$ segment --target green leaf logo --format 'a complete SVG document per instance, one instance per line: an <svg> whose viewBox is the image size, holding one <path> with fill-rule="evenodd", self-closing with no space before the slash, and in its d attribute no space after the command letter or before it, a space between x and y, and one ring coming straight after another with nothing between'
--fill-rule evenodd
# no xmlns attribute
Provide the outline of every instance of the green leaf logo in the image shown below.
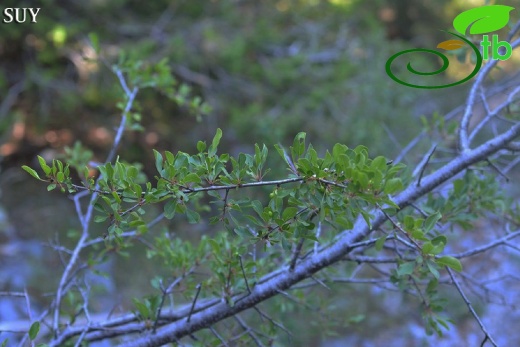
<svg viewBox="0 0 520 347"><path fill-rule="evenodd" d="M458 15L453 21L453 25L456 31L464 35L466 34L466 30L470 27L470 34L483 34L498 30L506 26L509 21L509 12L514 9L513 7L501 5L490 5L476 8L465 11Z"/></svg>

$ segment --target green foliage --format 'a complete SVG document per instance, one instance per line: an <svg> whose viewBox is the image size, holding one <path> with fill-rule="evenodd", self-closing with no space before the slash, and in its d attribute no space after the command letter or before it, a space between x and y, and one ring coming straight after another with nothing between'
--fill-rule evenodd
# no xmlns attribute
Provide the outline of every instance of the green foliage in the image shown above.
<svg viewBox="0 0 520 347"><path fill-rule="evenodd" d="M35 340L39 332L40 328L40 323L39 321L35 321L31 326L28 333L31 340Z"/></svg>

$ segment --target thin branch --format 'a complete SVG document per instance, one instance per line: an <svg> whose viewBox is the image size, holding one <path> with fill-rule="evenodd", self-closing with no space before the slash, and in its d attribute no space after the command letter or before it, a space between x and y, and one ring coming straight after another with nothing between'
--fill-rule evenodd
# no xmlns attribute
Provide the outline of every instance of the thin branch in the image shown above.
<svg viewBox="0 0 520 347"><path fill-rule="evenodd" d="M60 316L61 300L65 292L65 285L70 279L69 277L77 263L80 253L83 249L86 242L89 236L89 225L91 220L94 207L94 203L98 194L94 192L91 196L90 201L85 214L83 217L82 230L82 234L64 271L61 277L56 293L56 302L54 310L54 315L53 328L56 339L59 334L59 324ZM129 91L123 76L120 70L116 71L123 88L128 97L127 103L124 110L113 145L112 149L107 158L106 163L111 162L114 156L124 130L126 121L126 114L131 108L138 90L136 87L131 93ZM96 189L98 189L98 183L102 176L99 176L96 183ZM81 215L81 211L78 207L78 214Z"/></svg>
<svg viewBox="0 0 520 347"><path fill-rule="evenodd" d="M247 278L243 264L242 259L242 257L239 253L238 255L239 261L242 273L246 286L246 288L249 294L251 293L251 290L249 286Z"/></svg>
<svg viewBox="0 0 520 347"><path fill-rule="evenodd" d="M191 309L189 314L187 318L187 322L189 323L197 300L201 290L201 285L199 282L196 287L197 291L194 299L192 303Z"/></svg>
<svg viewBox="0 0 520 347"><path fill-rule="evenodd" d="M418 174L417 185L419 187L425 170L431 158L437 147L437 144L434 144L428 152L421 161L418 166L415 170L412 177L416 177Z"/></svg>
<svg viewBox="0 0 520 347"><path fill-rule="evenodd" d="M292 256L289 267L289 271L293 272L302 249L305 239L303 238L301 238L298 243L298 244L294 246L294 248Z"/></svg>
<svg viewBox="0 0 520 347"><path fill-rule="evenodd" d="M210 327L209 330L221 341L222 345L223 345L227 347L230 346L227 343L218 333L213 327Z"/></svg>
<svg viewBox="0 0 520 347"><path fill-rule="evenodd" d="M482 253L488 250L496 247L499 245L504 244L508 241L519 236L520 236L520 230L517 231L509 234L499 239L482 246L474 248L465 252L456 254L452 254L451 256L459 259L472 256L477 254Z"/></svg>
<svg viewBox="0 0 520 347"><path fill-rule="evenodd" d="M262 347L264 346L258 337L255 333L253 329L249 327L246 323L240 316L241 315L235 315L234 317L247 334L248 334L258 347Z"/></svg>
<svg viewBox="0 0 520 347"><path fill-rule="evenodd" d="M254 308L261 316L261 317L265 318L271 322L274 325L282 330L291 338L292 338L292 333L282 324L278 322L262 311L257 307L254 307Z"/></svg>
<svg viewBox="0 0 520 347"><path fill-rule="evenodd" d="M488 331L476 312L475 311L470 301L469 301L455 277L452 271L449 267L446 267L446 269L449 274L459 293L468 307L469 310L474 317L475 319L478 323L481 329L485 335L485 339L482 343L482 347L487 339L488 340L492 343L493 346L498 346Z"/></svg>

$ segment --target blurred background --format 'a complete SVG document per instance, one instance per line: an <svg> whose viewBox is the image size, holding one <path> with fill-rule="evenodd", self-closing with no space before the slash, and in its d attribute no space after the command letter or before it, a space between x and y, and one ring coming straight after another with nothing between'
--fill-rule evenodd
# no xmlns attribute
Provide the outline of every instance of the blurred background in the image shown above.
<svg viewBox="0 0 520 347"><path fill-rule="evenodd" d="M290 145L295 134L303 130L319 153L339 142L352 147L362 144L368 147L372 156L382 155L393 159L422 129L421 116L430 119L434 113L443 114L464 103L469 83L447 89L431 90L414 89L397 84L385 73L385 63L390 56L404 49L433 48L448 37L439 30L452 30L452 20L458 13L473 7L484 5L487 1L449 0L210 0L157 0L3 1L1 7L40 7L37 23L1 24L0 32L0 291L27 289L34 300L34 310L41 309L56 285L56 271L62 264L50 244L72 245L70 236L78 232L79 225L72 201L66 194L46 191L46 185L33 179L20 169L21 165L34 165L37 154L49 159L58 157L78 141L92 150L94 160L103 161L111 146L120 114L115 104L120 96L120 86L110 67L122 54L153 63L167 57L177 80L187 84L212 107L212 111L199 120L153 89L139 93L144 131L127 131L118 154L127 162L143 162L146 175L152 181L155 174L152 149L194 153L197 140L210 140L219 126L224 132L220 151L252 153L254 143L264 143L272 150L275 143ZM458 340L474 345L480 343L481 334L461 300L451 307L451 314L458 324L443 338L431 339L425 335L417 305L400 294L358 284L347 288L341 286L336 289L342 299L331 304L329 313L346 316L336 326L330 317L312 325L304 314L287 314L284 323L296 333L291 344L301 346L422 346L451 346ZM111 277L99 280L111 294L110 304L126 308L131 299L150 290L149 280L141 275L147 272L143 253L135 252L130 260L115 258L106 263ZM0 322L26 317L24 302L0 297ZM494 83L518 70L519 55L515 53L492 78ZM460 66L434 78L439 84L459 80ZM513 326L495 320L510 341L520 342L520 336ZM414 163L431 144L423 143L408 155L404 163ZM89 36L93 32L99 39L101 57L92 47ZM320 324L332 324L331 336L324 334ZM181 222L159 226L182 229ZM103 234L103 225L94 225L94 233ZM514 6L516 1L499 1ZM205 232L202 224L197 232Z"/></svg>

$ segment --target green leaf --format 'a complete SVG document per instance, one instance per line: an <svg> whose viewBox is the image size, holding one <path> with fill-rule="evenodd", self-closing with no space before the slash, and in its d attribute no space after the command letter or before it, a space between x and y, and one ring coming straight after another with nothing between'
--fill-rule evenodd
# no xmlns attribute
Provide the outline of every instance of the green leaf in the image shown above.
<svg viewBox="0 0 520 347"><path fill-rule="evenodd" d="M175 157L173 153L169 151L165 151L164 153L167 161L170 163L174 163L175 159Z"/></svg>
<svg viewBox="0 0 520 347"><path fill-rule="evenodd" d="M296 162L298 158L302 156L304 154L305 148L305 143L306 133L302 132L299 132L295 137L293 142L293 146L291 148L291 153L293 162Z"/></svg>
<svg viewBox="0 0 520 347"><path fill-rule="evenodd" d="M407 262L399 265L398 269L397 270L397 274L400 276L411 275L414 271L416 264L416 263L412 261L413 262Z"/></svg>
<svg viewBox="0 0 520 347"><path fill-rule="evenodd" d="M393 178L387 181L385 186L384 191L387 194L393 194L401 190L402 190L403 186L401 179L397 178Z"/></svg>
<svg viewBox="0 0 520 347"><path fill-rule="evenodd" d="M431 240L432 244L438 246L436 245L441 245L445 246L447 243L447 237L443 235L439 235Z"/></svg>
<svg viewBox="0 0 520 347"><path fill-rule="evenodd" d="M37 336L39 332L40 328L40 323L39 321L35 321L31 326L28 333L31 340L34 340Z"/></svg>
<svg viewBox="0 0 520 347"><path fill-rule="evenodd" d="M154 148L153 152L155 157L155 165L157 170L159 174L162 174L163 166L163 158L161 154L157 151Z"/></svg>
<svg viewBox="0 0 520 347"><path fill-rule="evenodd" d="M23 167L22 165L22 169L29 173L30 175L39 180L42 180L39 176L36 171L29 167L24 165Z"/></svg>
<svg viewBox="0 0 520 347"><path fill-rule="evenodd" d="M514 9L513 7L501 5L491 5L487 6L482 6L465 11L458 15L453 21L453 25L456 31L466 36L466 31L470 26L470 31L469 33L474 35L483 34L498 30L506 26L509 21L509 12Z"/></svg>
<svg viewBox="0 0 520 347"><path fill-rule="evenodd" d="M428 217L425 221L423 226L426 233L433 229L434 225L438 222L437 221L441 219L442 215L438 212L436 212Z"/></svg>
<svg viewBox="0 0 520 347"><path fill-rule="evenodd" d="M203 152L206 148L206 143L201 141L198 141L197 145L197 149L199 153Z"/></svg>
<svg viewBox="0 0 520 347"><path fill-rule="evenodd" d="M58 172L56 176L56 180L60 183L62 183L64 181L65 177L63 172Z"/></svg>
<svg viewBox="0 0 520 347"><path fill-rule="evenodd" d="M298 209L295 207L288 207L283 211L282 215L282 219L286 221L292 218L297 215Z"/></svg>
<svg viewBox="0 0 520 347"><path fill-rule="evenodd" d="M218 128L214 137L212 141L212 143L208 151L208 156L211 157L215 155L217 151L217 148L220 142L220 140L222 136L222 130L219 128Z"/></svg>
<svg viewBox="0 0 520 347"><path fill-rule="evenodd" d="M430 253L434 247L432 243L430 242L425 242L422 247L422 252L425 254L430 254Z"/></svg>
<svg viewBox="0 0 520 347"><path fill-rule="evenodd" d="M139 174L139 170L134 166L131 166L127 168L127 177L131 179L135 179L138 175Z"/></svg>
<svg viewBox="0 0 520 347"><path fill-rule="evenodd" d="M171 219L174 217L176 210L177 202L175 198L172 198L165 204L164 209L164 214L167 219Z"/></svg>
<svg viewBox="0 0 520 347"><path fill-rule="evenodd" d="M40 166L46 175L48 175L51 171L51 169L47 164L44 158L38 155L38 160L40 164Z"/></svg>
<svg viewBox="0 0 520 347"><path fill-rule="evenodd" d="M383 172L386 170L387 164L386 165L387 161L386 158L382 156L379 156L372 160L370 167L372 169Z"/></svg>
<svg viewBox="0 0 520 347"><path fill-rule="evenodd" d="M375 248L377 251L381 251L386 240L387 236L388 235L384 235L377 239L377 241L375 243Z"/></svg>
<svg viewBox="0 0 520 347"><path fill-rule="evenodd" d="M443 266L447 266L458 272L462 272L462 266L459 260L453 257L449 256L444 256L436 259L436 263Z"/></svg>
<svg viewBox="0 0 520 347"><path fill-rule="evenodd" d="M254 201L251 201L251 205L255 212L260 216L262 216L263 211L263 207L260 201L256 200L252 200Z"/></svg>
<svg viewBox="0 0 520 347"><path fill-rule="evenodd" d="M199 222L200 220L200 215L196 211L190 210L188 210L190 209L186 210L186 215L189 223L191 224L195 224Z"/></svg>
<svg viewBox="0 0 520 347"><path fill-rule="evenodd" d="M142 318L146 319L149 317L150 313L148 307L143 303L134 298L133 301L134 304Z"/></svg>
<svg viewBox="0 0 520 347"><path fill-rule="evenodd" d="M196 174L194 173L190 173L184 177L184 182L187 183L200 183L201 181L200 177Z"/></svg>
<svg viewBox="0 0 520 347"><path fill-rule="evenodd" d="M433 262L429 260L426 263L427 266L431 274L437 279L441 278L440 277L439 271L437 269L436 263Z"/></svg>
<svg viewBox="0 0 520 347"><path fill-rule="evenodd" d="M108 215L98 215L94 217L94 222L98 223L103 222L108 218Z"/></svg>
<svg viewBox="0 0 520 347"><path fill-rule="evenodd" d="M54 190L56 188L56 184L50 184L47 186L47 190L50 191Z"/></svg>

